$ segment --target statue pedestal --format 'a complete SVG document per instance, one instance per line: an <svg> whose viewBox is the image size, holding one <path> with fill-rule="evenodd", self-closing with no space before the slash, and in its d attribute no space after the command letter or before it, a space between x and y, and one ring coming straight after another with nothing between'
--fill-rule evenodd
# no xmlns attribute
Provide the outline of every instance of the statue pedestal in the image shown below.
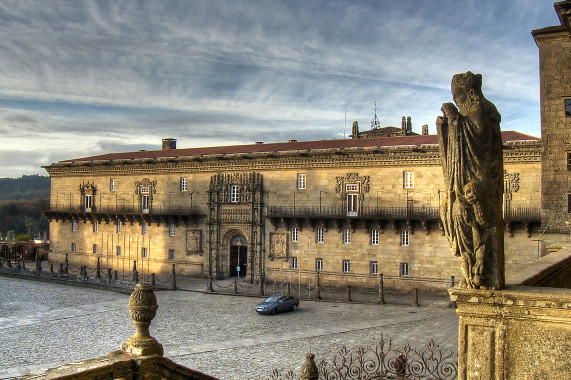
<svg viewBox="0 0 571 380"><path fill-rule="evenodd" d="M567 289L514 286L498 291L454 288L449 290L451 300L457 303L457 312L459 316L459 349L458 379L492 379L496 380L511 379L567 379L571 371L571 299L571 290Z"/></svg>

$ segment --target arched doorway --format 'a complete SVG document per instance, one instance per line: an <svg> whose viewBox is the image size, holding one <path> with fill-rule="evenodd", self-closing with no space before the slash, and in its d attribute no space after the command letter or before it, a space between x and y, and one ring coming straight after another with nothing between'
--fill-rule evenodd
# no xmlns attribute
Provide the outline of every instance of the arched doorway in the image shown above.
<svg viewBox="0 0 571 380"><path fill-rule="evenodd" d="M235 277L239 275L241 277L245 277L246 273L247 257L247 241L245 237L241 235L234 235L230 241L230 277Z"/></svg>

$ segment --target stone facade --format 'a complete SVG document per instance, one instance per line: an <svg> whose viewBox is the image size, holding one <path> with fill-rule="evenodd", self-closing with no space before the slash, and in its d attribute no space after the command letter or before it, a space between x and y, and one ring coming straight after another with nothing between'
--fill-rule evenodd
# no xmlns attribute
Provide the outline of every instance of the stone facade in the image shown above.
<svg viewBox="0 0 571 380"><path fill-rule="evenodd" d="M52 247L50 261L63 262L67 254L71 266L83 264L95 268L98 258L103 268L109 267L125 275L129 275L136 260L139 272L168 275L174 263L179 274L221 278L239 275L254 283L263 274L267 281L276 280L315 283L318 269L322 284L375 286L383 273L386 286L406 289L414 287L443 289L450 285L450 276L459 277L459 263L450 253L438 216L439 192L444 187L435 136L417 135L399 137L263 144L228 147L233 152L221 154L214 148L178 149L171 147L160 151L136 152L64 161L46 167L52 181L49 217ZM508 264L523 264L537 257L536 237L539 225L540 140L514 132L506 132L504 158L509 198L506 203L506 260Z"/></svg>
<svg viewBox="0 0 571 380"><path fill-rule="evenodd" d="M532 32L534 38L539 49L540 75L541 89L540 93L541 107L541 129L543 146L541 182L542 196L542 226L550 233L560 234L567 231L564 224L571 216L571 78L571 34L570 15L571 5L569 1L556 3L555 7L562 25L543 28Z"/></svg>

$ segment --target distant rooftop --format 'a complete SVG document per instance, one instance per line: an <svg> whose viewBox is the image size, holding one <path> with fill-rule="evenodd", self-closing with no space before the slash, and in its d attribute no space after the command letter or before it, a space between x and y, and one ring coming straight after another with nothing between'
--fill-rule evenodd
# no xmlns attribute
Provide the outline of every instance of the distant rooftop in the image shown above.
<svg viewBox="0 0 571 380"><path fill-rule="evenodd" d="M171 149L117 153L111 153L87 157L60 161L60 163L70 163L117 160L144 159L178 157L187 157L211 155L262 153L337 149L377 147L413 146L426 145L438 145L437 135L412 135L408 136L385 137L361 139L350 139L307 141L295 141L276 143L259 143L244 145L236 145L211 147ZM539 138L514 131L503 131L502 136L503 142L518 141L539 141Z"/></svg>

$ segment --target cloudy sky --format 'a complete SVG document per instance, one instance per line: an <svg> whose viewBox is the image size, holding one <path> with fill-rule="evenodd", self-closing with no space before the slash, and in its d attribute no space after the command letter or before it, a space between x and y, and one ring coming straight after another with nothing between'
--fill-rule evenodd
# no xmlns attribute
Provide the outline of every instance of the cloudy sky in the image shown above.
<svg viewBox="0 0 571 380"><path fill-rule="evenodd" d="M483 74L485 96L495 103L502 116L502 128L540 136L538 50L529 31L559 23L551 1L543 0L345 0L283 0L101 1L3 0L0 9L0 177L15 177L37 173L47 175L41 166L61 160L112 152L159 149L162 137L178 138L178 147L189 147L320 139L339 139L349 135L352 121L357 120L361 130L369 129L376 101L381 126L400 126L401 116L412 116L413 130L419 132L423 124L428 124L432 135L442 102L451 101L450 84L452 74L469 70Z"/></svg>

